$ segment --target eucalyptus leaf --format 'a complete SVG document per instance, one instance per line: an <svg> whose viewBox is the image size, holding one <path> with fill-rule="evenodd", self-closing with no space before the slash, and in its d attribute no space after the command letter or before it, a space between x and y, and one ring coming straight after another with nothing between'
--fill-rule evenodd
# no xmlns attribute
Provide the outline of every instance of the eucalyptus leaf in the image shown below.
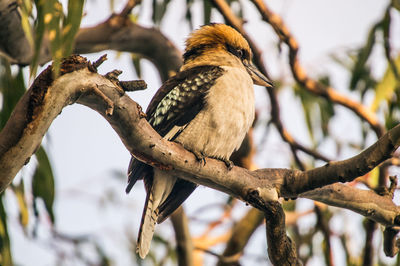
<svg viewBox="0 0 400 266"><path fill-rule="evenodd" d="M15 106L26 90L22 68L20 68L16 76L12 75L11 70L9 63L5 60L0 60L0 68L3 68L3 71L0 71L0 73L4 73L0 77L0 92L3 98L3 103L2 108L0 111L0 129L2 129L5 125L13 110Z"/></svg>
<svg viewBox="0 0 400 266"><path fill-rule="evenodd" d="M381 28L381 23L376 23L371 29L368 35L367 41L364 47L359 50L357 56L352 72L352 76L350 82L350 89L354 90L356 89L359 82L364 79L367 74L368 76L368 71L365 70L365 66L375 44L376 40L376 35L377 31Z"/></svg>
<svg viewBox="0 0 400 266"><path fill-rule="evenodd" d="M388 101L394 96L394 92L396 89L400 89L400 80L396 79L393 69L390 65L390 63L389 62L385 73L381 81L377 84L376 88L375 97L373 102L371 106L371 111L375 111L379 108L380 104L384 101ZM398 70L400 67L400 54L395 60L395 65Z"/></svg>
<svg viewBox="0 0 400 266"><path fill-rule="evenodd" d="M0 199L0 265L13 265L12 257L11 252L10 241L7 226L7 215L3 204L3 200L2 199L4 194L3 193Z"/></svg>
<svg viewBox="0 0 400 266"><path fill-rule="evenodd" d="M55 220L53 211L53 207L55 192L54 175L47 155L43 147L40 147L36 153L36 157L38 162L38 165L33 176L32 185L32 190L35 201L39 198L43 200L46 210L48 213L53 224Z"/></svg>

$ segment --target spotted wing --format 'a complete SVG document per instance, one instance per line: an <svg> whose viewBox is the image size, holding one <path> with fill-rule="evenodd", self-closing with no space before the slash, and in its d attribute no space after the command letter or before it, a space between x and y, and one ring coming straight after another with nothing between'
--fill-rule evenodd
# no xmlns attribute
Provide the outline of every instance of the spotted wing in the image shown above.
<svg viewBox="0 0 400 266"><path fill-rule="evenodd" d="M169 133L174 126L183 126L190 122L199 112L205 104L204 100L205 96L218 77L222 75L224 70L217 66L199 66L179 72L179 73L165 82L152 99L146 112L148 121L159 134L163 137ZM163 216L166 217L176 209L191 193L196 188L195 184L182 180L177 182L178 188L174 187L172 192L168 198L163 206L164 211ZM151 188L151 184L153 171L151 166L141 162L132 157L129 167L128 174L128 185L126 189L127 194L138 179L145 179L146 189ZM169 140L173 140L179 135L181 131L177 131Z"/></svg>

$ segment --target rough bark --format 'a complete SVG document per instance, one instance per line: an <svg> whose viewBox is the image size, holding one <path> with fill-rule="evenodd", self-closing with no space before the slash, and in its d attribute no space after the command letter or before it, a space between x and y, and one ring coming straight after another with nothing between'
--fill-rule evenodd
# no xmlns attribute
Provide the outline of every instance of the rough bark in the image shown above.
<svg viewBox="0 0 400 266"><path fill-rule="evenodd" d="M52 122L65 106L76 102L88 106L103 116L111 125L129 151L139 159L149 164L167 171L174 171L175 175L187 180L219 190L242 200L263 211L267 218L268 243L281 243L292 260L297 261L291 241L284 234L284 217L278 200L279 196L288 197L302 196L356 211L370 219L388 226L400 225L400 210L388 196L381 196L371 191L362 190L339 184L327 185L338 182L350 181L366 173L389 157L399 147L400 137L400 125L393 128L362 153L347 160L329 163L324 166L307 171L284 169L263 169L251 171L235 166L232 170L228 170L223 162L207 157L205 165L199 163L194 155L176 143L169 142L160 137L147 122L141 109L130 97L125 94L114 74L109 74L104 77L98 74L96 68L99 64L92 64L81 57L75 56L64 61L61 67L61 76L54 80L50 67L41 73L27 92L21 99L0 135L0 186L1 192L6 188L18 172L34 153ZM282 258L273 258L278 262ZM271 253L274 247L269 247Z"/></svg>

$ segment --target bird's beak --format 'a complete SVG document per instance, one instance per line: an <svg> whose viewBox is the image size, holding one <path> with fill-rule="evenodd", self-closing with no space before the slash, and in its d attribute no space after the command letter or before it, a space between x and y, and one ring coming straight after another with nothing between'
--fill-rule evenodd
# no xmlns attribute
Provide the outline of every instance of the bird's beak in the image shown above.
<svg viewBox="0 0 400 266"><path fill-rule="evenodd" d="M273 87L273 85L271 81L256 68L252 62L247 60L243 60L243 63L246 68L247 71L252 79L254 83L254 84L269 87Z"/></svg>

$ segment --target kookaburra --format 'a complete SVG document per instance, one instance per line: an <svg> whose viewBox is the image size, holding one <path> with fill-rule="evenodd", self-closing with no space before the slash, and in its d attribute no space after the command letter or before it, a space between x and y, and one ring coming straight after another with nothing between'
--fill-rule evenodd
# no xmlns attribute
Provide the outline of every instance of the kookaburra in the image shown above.
<svg viewBox="0 0 400 266"><path fill-rule="evenodd" d="M254 119L255 112L253 83L265 86L271 86L269 80L255 68L252 62L252 55L249 45L242 35L232 28L223 24L212 24L203 26L192 33L186 42L186 48L183 56L184 62L179 72L164 83L152 99L146 112L148 121L157 132L164 138L181 144L184 148L193 152L198 159L205 160L204 157L210 157L222 160L229 165L229 159L232 153L239 148ZM154 168L132 157L128 172L129 179L126 190L127 194L138 179L144 179L147 195L139 232L137 250L142 259L147 255L154 232L155 224L164 221L193 192L197 185L176 177L169 171Z"/></svg>

